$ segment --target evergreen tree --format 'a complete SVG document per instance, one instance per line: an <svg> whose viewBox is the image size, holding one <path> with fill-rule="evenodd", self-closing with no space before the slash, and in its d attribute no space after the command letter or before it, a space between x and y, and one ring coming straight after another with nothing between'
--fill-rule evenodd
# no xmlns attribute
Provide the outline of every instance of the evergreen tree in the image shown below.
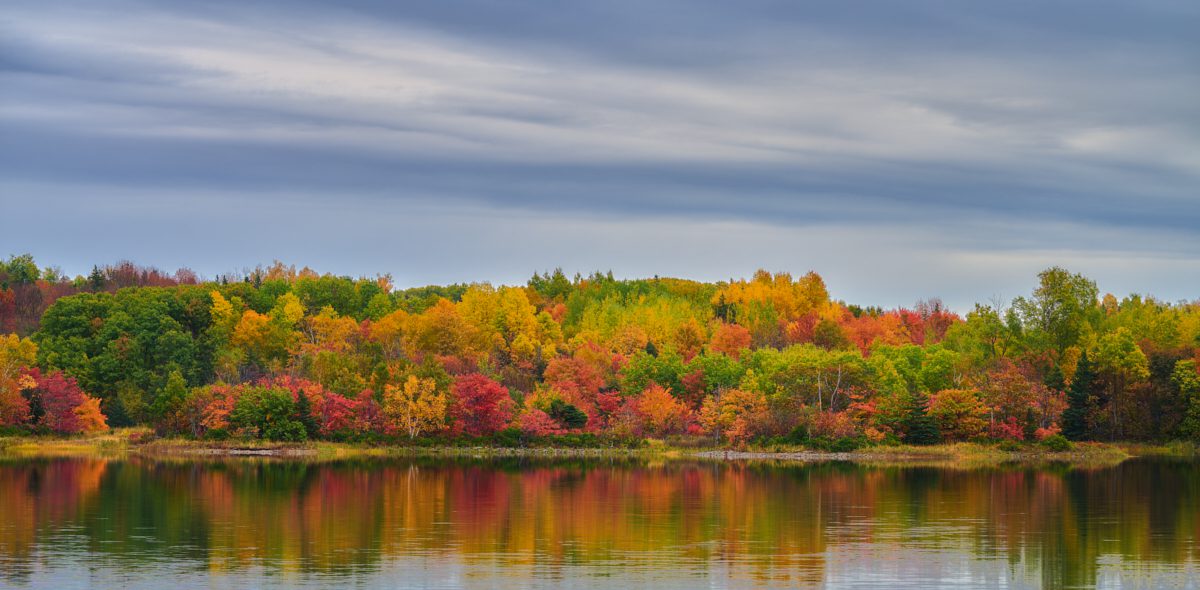
<svg viewBox="0 0 1200 590"><path fill-rule="evenodd" d="M1067 399L1068 405L1062 416L1062 433L1066 438L1076 441L1086 439L1088 435L1087 428L1087 418L1091 404L1090 396L1094 380L1094 374L1092 364L1085 352L1079 360L1075 374L1068 391Z"/></svg>
<svg viewBox="0 0 1200 590"><path fill-rule="evenodd" d="M312 412L312 405L310 400L305 391L299 390L297 397L296 409L297 415L297 419L303 427L308 439L315 439L318 434L318 424Z"/></svg>
<svg viewBox="0 0 1200 590"><path fill-rule="evenodd" d="M103 290L107 282L107 279L105 275L98 266L94 265L93 269L88 278L88 282L93 292L99 292Z"/></svg>
<svg viewBox="0 0 1200 590"><path fill-rule="evenodd" d="M574 429L581 428L586 425L588 419L587 414L580 410L575 405L556 399L551 402L548 413L547 414L565 428L570 429Z"/></svg>
<svg viewBox="0 0 1200 590"><path fill-rule="evenodd" d="M905 434L905 442L916 445L931 445L940 442L941 436L938 426L935 420L927 414L928 397L918 392L913 398L908 414L904 420Z"/></svg>

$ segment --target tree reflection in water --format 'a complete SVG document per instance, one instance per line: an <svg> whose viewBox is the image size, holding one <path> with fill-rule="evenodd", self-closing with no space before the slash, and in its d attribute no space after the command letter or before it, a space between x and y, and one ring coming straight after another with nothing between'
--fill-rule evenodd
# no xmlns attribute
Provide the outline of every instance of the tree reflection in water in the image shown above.
<svg viewBox="0 0 1200 590"><path fill-rule="evenodd" d="M57 587L117 584L136 587L231 585L323 586L342 578L364 587L427 586L490 587L615 586L714 587L898 585L980 587L1194 586L1200 528L1200 467L1195 463L1139 460L1097 470L1016 467L964 470L926 467L871 467L834 463L803 466L713 463L357 461L307 464L261 461L175 462L57 459L0 462L0 586Z"/></svg>

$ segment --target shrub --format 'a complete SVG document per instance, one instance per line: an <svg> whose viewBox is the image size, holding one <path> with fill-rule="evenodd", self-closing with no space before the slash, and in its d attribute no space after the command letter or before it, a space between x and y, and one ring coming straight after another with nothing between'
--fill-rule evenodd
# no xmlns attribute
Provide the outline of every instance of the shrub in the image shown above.
<svg viewBox="0 0 1200 590"><path fill-rule="evenodd" d="M869 445L869 441L863 436L852 436L836 438L826 437L813 437L806 442L806 446L813 449L839 453L850 452L863 448Z"/></svg>
<svg viewBox="0 0 1200 590"><path fill-rule="evenodd" d="M1045 448L1051 451L1058 452L1062 452L1071 450L1073 446L1070 441L1060 434L1049 435L1039 443Z"/></svg>
<svg viewBox="0 0 1200 590"><path fill-rule="evenodd" d="M519 447L524 445L525 439L524 434L521 429L513 427L508 427L494 434L494 442L497 446L506 447Z"/></svg>

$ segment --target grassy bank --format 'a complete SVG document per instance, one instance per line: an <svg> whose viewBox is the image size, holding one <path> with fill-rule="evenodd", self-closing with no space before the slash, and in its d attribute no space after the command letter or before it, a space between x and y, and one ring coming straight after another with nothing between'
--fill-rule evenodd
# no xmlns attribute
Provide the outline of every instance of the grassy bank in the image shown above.
<svg viewBox="0 0 1200 590"><path fill-rule="evenodd" d="M1075 443L1068 449L1050 449L1038 444L1001 444L957 443L926 446L876 446L845 452L831 452L796 446L749 447L737 450L691 445L669 444L663 441L649 440L637 447L565 448L548 441L538 446L399 446L325 442L283 443L256 440L210 441L155 437L147 428L127 428L96 436L65 438L43 437L0 437L0 457L64 457L73 456L179 458L269 457L284 460L331 460L379 457L472 458L509 457L562 458L620 458L730 460L760 460L802 462L838 460L872 464L927 464L968 467L1015 462L1033 463L1056 462L1087 466L1113 465L1134 456L1194 457L1197 449L1190 442L1155 445L1135 443Z"/></svg>

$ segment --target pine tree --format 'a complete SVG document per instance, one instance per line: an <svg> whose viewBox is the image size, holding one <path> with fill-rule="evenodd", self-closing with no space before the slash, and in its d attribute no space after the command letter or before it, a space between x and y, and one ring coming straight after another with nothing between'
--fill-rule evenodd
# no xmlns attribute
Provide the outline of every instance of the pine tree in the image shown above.
<svg viewBox="0 0 1200 590"><path fill-rule="evenodd" d="M1091 403L1089 399L1093 385L1094 379L1092 364L1085 352L1079 360L1075 374L1068 391L1067 399L1068 405L1062 416L1062 433L1068 439L1077 441L1086 439L1088 434L1087 429L1087 418Z"/></svg>
<svg viewBox="0 0 1200 590"><path fill-rule="evenodd" d="M931 445L940 442L941 436L936 420L927 415L928 397L918 392L913 398L907 415L904 421L906 435L905 442L916 445Z"/></svg>

